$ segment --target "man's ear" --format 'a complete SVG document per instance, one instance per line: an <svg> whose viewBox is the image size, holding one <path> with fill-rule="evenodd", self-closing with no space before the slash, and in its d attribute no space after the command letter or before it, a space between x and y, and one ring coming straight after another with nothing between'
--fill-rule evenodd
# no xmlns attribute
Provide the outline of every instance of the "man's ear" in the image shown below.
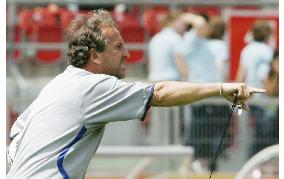
<svg viewBox="0 0 284 179"><path fill-rule="evenodd" d="M90 51L90 60L94 62L96 64L101 64L101 62L99 58L98 59L98 55L95 49L96 48L92 48Z"/></svg>

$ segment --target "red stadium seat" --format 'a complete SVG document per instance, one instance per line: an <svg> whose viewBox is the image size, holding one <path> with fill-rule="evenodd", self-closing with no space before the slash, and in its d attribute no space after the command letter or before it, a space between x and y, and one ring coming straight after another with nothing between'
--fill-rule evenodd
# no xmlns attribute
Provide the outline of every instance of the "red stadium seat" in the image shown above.
<svg viewBox="0 0 284 179"><path fill-rule="evenodd" d="M188 8L188 12L195 13L195 14L204 13L208 15L209 17L214 16L220 16L221 12L221 11L220 7L214 6L195 6L197 7L192 7Z"/></svg>
<svg viewBox="0 0 284 179"><path fill-rule="evenodd" d="M23 35L26 35L24 36L31 39L34 32L35 32L36 24L33 18L33 10L25 9L23 10L19 13L19 25L20 27L23 31Z"/></svg>
<svg viewBox="0 0 284 179"><path fill-rule="evenodd" d="M35 40L35 42L42 43L51 43L62 42L62 31L60 17L60 13L58 12L51 12L44 8L36 8L33 14L33 18L36 23ZM37 50L36 55L36 60L43 63L47 64L51 64L60 61L62 56L60 48L59 50Z"/></svg>
<svg viewBox="0 0 284 179"><path fill-rule="evenodd" d="M133 4L129 9L128 13L133 15L134 16L139 17L139 5L135 5Z"/></svg>
<svg viewBox="0 0 284 179"><path fill-rule="evenodd" d="M141 26L130 26L128 27L122 27L121 30L120 28L122 37L126 43L141 43L141 46L144 42L145 44L145 29ZM130 50L129 53L130 53L130 57L126 62L127 64L131 64L140 62L144 60L144 50Z"/></svg>
<svg viewBox="0 0 284 179"><path fill-rule="evenodd" d="M52 13L47 10L48 9L40 8L36 8L33 13L33 18L35 22L37 27L42 26L56 26L60 25L60 17L59 13Z"/></svg>
<svg viewBox="0 0 284 179"><path fill-rule="evenodd" d="M40 43L47 43L62 42L62 36L61 27L59 26L52 26L46 25L48 26L42 25L38 27L37 32L37 42ZM36 56L37 60L44 63L49 64L60 61L62 57L62 55L61 50L38 50L36 54Z"/></svg>
<svg viewBox="0 0 284 179"><path fill-rule="evenodd" d="M132 15L133 14L118 13L114 13L112 14L117 23L121 30L121 28L133 27L137 27L140 26L140 22L139 24L137 17Z"/></svg>
<svg viewBox="0 0 284 179"><path fill-rule="evenodd" d="M162 6L158 6L147 10L145 10L143 17L144 15L144 25L146 30L151 37L161 30L162 27L161 22L162 18L165 16L169 13L169 11L168 7Z"/></svg>
<svg viewBox="0 0 284 179"><path fill-rule="evenodd" d="M118 25L121 33L122 38L124 39L125 43L139 43L141 44L145 43L145 30L140 24L137 18L138 17L132 14L134 13L119 13L113 12L112 14ZM130 56L131 57L127 59L126 63L128 64L132 64L137 63L143 61L144 57L144 50L129 50Z"/></svg>
<svg viewBox="0 0 284 179"><path fill-rule="evenodd" d="M61 24L63 29L66 29L74 18L75 18L76 14L77 13L71 12L70 11L63 9L65 10L61 10L60 13Z"/></svg>

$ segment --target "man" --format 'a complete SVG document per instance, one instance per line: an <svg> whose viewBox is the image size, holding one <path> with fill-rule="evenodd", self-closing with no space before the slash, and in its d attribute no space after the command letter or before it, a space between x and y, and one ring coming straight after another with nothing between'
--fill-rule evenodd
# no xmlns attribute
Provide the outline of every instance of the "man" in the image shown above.
<svg viewBox="0 0 284 179"><path fill-rule="evenodd" d="M271 35L272 31L269 21L265 20L256 20L253 25L252 32L253 40L244 47L241 52L240 59L240 63L237 75L237 82L244 82L250 85L256 86L256 87L260 88L264 87L264 81L267 76L269 72L269 66L272 60L273 56L273 48L268 45L268 41Z"/></svg>
<svg viewBox="0 0 284 179"><path fill-rule="evenodd" d="M265 81L269 73L270 68L270 64L273 58L273 49L268 43L269 40L272 34L272 29L270 24L268 20L260 19L254 22L251 30L252 32L252 41L247 44L242 50L240 56L240 63L239 68L237 74L237 82L245 82L246 84L261 88L265 88ZM266 114L270 109L265 105L258 104L254 104L250 106L251 110L250 111L253 121L255 125L252 129L253 129L253 137L250 148L249 156L252 156L264 147L263 145L266 141L264 140L267 135L267 131L263 129L268 129L267 123L269 120ZM257 95L256 98L261 96Z"/></svg>
<svg viewBox="0 0 284 179"><path fill-rule="evenodd" d="M11 132L12 141L8 154L12 164L7 179L75 179L84 178L89 162L95 153L103 135L105 126L109 122L136 119L142 120L149 106L170 106L186 104L209 97L221 94L232 101L234 92L239 92L238 101L243 104L244 109L247 109L246 101L252 92L264 92L264 90L247 87L243 84L216 83L208 84L198 84L182 82L160 82L155 84L135 83L126 83L119 79L125 77L125 60L129 55L116 25L109 12L102 10L97 10L89 17L80 17L73 21L68 30L69 44L67 52L68 60L70 64L64 72L53 79L41 92L37 98L19 117L13 126Z"/></svg>
<svg viewBox="0 0 284 179"><path fill-rule="evenodd" d="M217 67L219 72L222 76L222 81L228 81L228 70L229 62L228 46L226 42L223 38L226 30L226 24L224 20L220 17L211 17L209 24L211 29L212 29L212 32L209 37L209 44L208 44L211 51L214 56L215 63Z"/></svg>
<svg viewBox="0 0 284 179"><path fill-rule="evenodd" d="M149 50L148 48L149 56L149 81L156 82L168 80L175 80L173 81L185 80L186 82L187 77L187 73L186 68L186 64L183 60L175 59L174 57L175 53L174 53L179 44L182 43L182 36L185 31L186 33L187 28L188 20L181 11L172 11L164 17L163 22L164 28L151 39L149 43Z"/></svg>
<svg viewBox="0 0 284 179"><path fill-rule="evenodd" d="M213 82L218 82L222 80L221 75L218 70L218 69L214 60L214 55L211 51L209 44L209 37L212 32L212 28L209 23L206 19L199 15L187 13L183 16L185 16L192 26L192 28L184 34L183 42L178 45L180 46L176 49L175 54L176 59L178 59L182 61L186 61L186 64L188 72L187 77L188 81L195 82L206 82L204 83Z"/></svg>
<svg viewBox="0 0 284 179"><path fill-rule="evenodd" d="M215 170L214 159L214 155L218 149L218 141L222 136L222 132L218 128L223 128L226 124L227 116L230 111L230 107L226 105L214 104L201 104L197 106L191 106L191 120L190 125L185 125L185 132L184 145L188 145L194 148L194 159L192 165L193 170L198 173L206 173L208 169ZM191 21L192 27L189 31L184 34L183 42L176 51L176 59L185 59L188 72L187 77L190 82L207 83L218 82L222 81L222 76L218 68L215 60L215 56L210 47L210 41L209 37L214 33L213 25L211 23L211 18L205 14L198 15L196 14L186 13L185 16ZM228 138L226 135L223 146L227 146L229 142ZM218 51L219 54L223 52ZM222 147L222 153L224 151Z"/></svg>
<svg viewBox="0 0 284 179"><path fill-rule="evenodd" d="M149 81L153 82L170 81L187 81L187 65L183 59L175 59L175 53L176 49L182 42L182 35L186 32L188 25L188 20L182 12L178 10L172 10L167 14L165 15L161 21L163 27L160 32L154 35L150 41L148 46L149 66L149 73L148 77ZM157 145L165 144L168 140L160 140L160 136L168 135L168 128L161 126L162 122L165 126L168 122L162 118L158 118L155 120L151 120L148 131L151 138L149 141L151 143ZM152 116L158 116L162 113L166 113L167 109L163 108L152 108L151 111ZM160 126L158 129L157 126Z"/></svg>

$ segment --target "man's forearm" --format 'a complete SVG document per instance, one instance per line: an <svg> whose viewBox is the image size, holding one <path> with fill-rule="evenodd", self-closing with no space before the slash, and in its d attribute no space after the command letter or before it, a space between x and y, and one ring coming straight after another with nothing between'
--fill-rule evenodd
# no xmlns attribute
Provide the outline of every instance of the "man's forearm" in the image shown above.
<svg viewBox="0 0 284 179"><path fill-rule="evenodd" d="M165 81L167 82L162 82L156 83L153 97L151 103L152 106L162 106L167 107L172 106L176 106L188 104L196 101L210 97L217 96L220 94L220 87L221 87L220 83L195 83L185 82Z"/></svg>

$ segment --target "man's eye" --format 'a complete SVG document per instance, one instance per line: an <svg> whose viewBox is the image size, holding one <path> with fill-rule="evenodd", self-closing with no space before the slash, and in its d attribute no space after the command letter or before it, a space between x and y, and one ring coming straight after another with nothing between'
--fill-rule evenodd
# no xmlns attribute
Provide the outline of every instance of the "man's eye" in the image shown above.
<svg viewBox="0 0 284 179"><path fill-rule="evenodd" d="M117 48L120 49L123 47L120 45L118 45Z"/></svg>

